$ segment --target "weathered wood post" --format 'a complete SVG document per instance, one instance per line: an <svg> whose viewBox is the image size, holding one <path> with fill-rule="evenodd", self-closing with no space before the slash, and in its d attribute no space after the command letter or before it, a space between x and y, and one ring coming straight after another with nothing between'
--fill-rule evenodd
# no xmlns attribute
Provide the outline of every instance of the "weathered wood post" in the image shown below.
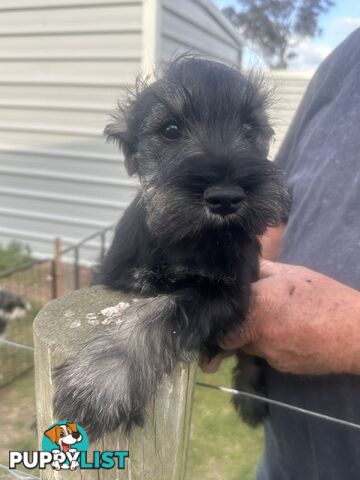
<svg viewBox="0 0 360 480"><path fill-rule="evenodd" d="M191 410L196 369L195 365L177 367L171 377L166 378L155 399L149 405L146 424L143 429L135 428L127 439L119 433L115 432L105 437L98 443L90 446L89 454L95 450L129 450L126 470L82 470L57 472L49 468L42 471L42 479L52 479L59 480L65 478L90 480L94 479L161 480L183 480L185 476L186 459L191 415ZM131 296L116 292L110 292L98 286L76 291L46 305L37 316L34 327L36 387L38 432L40 443L44 431L56 421L53 414L52 404L53 388L51 376L52 368L57 365L74 352L78 352L80 344L95 334L97 330L105 329L131 300Z"/></svg>

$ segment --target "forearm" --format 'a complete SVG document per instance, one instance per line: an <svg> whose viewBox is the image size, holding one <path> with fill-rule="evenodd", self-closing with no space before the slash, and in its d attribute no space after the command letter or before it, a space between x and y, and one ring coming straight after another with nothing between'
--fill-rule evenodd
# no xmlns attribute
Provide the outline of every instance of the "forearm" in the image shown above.
<svg viewBox="0 0 360 480"><path fill-rule="evenodd" d="M360 292L328 277L303 267L262 261L261 279L253 284L254 301L247 320L219 340L224 352L209 363L203 361L202 368L209 373L216 371L223 357L240 348L249 354L265 358L269 364L279 371L301 375L346 374L360 375Z"/></svg>
<svg viewBox="0 0 360 480"><path fill-rule="evenodd" d="M254 303L248 319L237 331L230 332L222 345L224 349L242 348L248 353L265 358L272 366L278 370L295 374L360 374L360 292L323 275L303 267L266 262L262 267L262 279L254 284Z"/></svg>

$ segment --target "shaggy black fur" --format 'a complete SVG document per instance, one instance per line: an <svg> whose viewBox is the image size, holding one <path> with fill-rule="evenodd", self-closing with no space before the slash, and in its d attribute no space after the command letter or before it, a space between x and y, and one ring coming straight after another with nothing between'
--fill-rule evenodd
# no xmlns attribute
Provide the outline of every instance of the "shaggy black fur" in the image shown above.
<svg viewBox="0 0 360 480"><path fill-rule="evenodd" d="M138 293L147 297L125 310L121 326L112 327L86 345L80 356L58 367L55 376L55 409L57 417L79 422L93 438L122 425L128 431L134 424L142 425L147 404L165 375L180 361L189 361L199 349L211 356L219 352L218 337L245 319L250 303L251 283L257 279L260 249L258 238L268 226L277 224L286 214L290 201L279 171L267 158L272 131L266 112L268 97L259 78L245 76L235 69L206 59L184 56L167 66L160 79L149 85L141 85L127 106L120 108L113 122L106 127L105 133L122 147L128 172L140 178L140 191L119 222L114 240L107 254L101 270L101 282L112 289ZM239 354L239 364L234 373L234 386L250 391L263 391L260 360ZM234 404L248 422L256 425L265 414L264 405L235 399Z"/></svg>

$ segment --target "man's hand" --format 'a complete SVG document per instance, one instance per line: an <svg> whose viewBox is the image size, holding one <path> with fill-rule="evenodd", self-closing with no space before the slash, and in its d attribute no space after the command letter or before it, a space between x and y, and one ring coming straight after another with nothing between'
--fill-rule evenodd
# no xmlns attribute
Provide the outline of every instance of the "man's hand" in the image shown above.
<svg viewBox="0 0 360 480"><path fill-rule="evenodd" d="M261 279L253 284L254 302L247 321L225 337L220 343L225 352L208 363L202 360L201 367L208 373L216 371L223 357L240 348L250 354L265 358L276 370L298 374L312 374L345 373L360 374L360 293L330 278L303 267L282 264L263 261L261 265Z"/></svg>

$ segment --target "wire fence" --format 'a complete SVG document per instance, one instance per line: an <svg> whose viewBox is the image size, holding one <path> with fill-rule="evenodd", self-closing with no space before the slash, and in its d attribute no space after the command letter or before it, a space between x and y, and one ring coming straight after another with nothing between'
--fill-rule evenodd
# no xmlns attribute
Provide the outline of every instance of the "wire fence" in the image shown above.
<svg viewBox="0 0 360 480"><path fill-rule="evenodd" d="M62 277L61 294L67 293L74 290L87 286L91 283L93 269L97 264L103 260L106 251L112 239L113 234L115 227L114 223L105 228L90 235L75 245L73 245L61 251L60 255L62 259Z"/></svg>
<svg viewBox="0 0 360 480"><path fill-rule="evenodd" d="M75 290L91 284L93 269L103 258L112 238L114 227L113 223L106 228L95 232L74 245L62 249L60 240L55 238L54 247L54 257L50 259L31 260L18 267L0 273L0 289L16 297L12 312L1 316L4 306L0 305L1 332L3 339L0 350L0 388L8 385L22 374L33 367L33 357L23 349L15 349L11 346L15 344L27 344L32 345L32 324L35 317L41 307L53 299ZM19 301L26 304L26 311L23 307L21 313L17 307Z"/></svg>
<svg viewBox="0 0 360 480"><path fill-rule="evenodd" d="M55 298L54 285L53 281L54 277L54 260L45 259L43 260L34 260L26 263L16 268L0 273L0 289L6 290L24 298L29 302L38 303L42 305Z"/></svg>
<svg viewBox="0 0 360 480"><path fill-rule="evenodd" d="M32 260L16 268L0 273L0 289L5 289L25 298L27 301L43 305L51 300L76 289L89 285L91 281L92 271L96 264L103 259L106 250L111 240L115 225L111 224L104 229L95 232L74 245L61 249L61 239L54 239L54 257L50 259Z"/></svg>
<svg viewBox="0 0 360 480"><path fill-rule="evenodd" d="M291 404L252 393L227 387L204 383L205 382L196 382L196 385L200 387L211 389L227 394L242 396L251 399L287 410L295 412L299 414L306 415L320 419L328 422L333 423L347 427L353 428L360 431L360 424L355 423L341 418L328 415L317 412ZM0 339L0 345L3 341L7 344L12 344L12 347L34 351L34 348L28 345L24 345Z"/></svg>

